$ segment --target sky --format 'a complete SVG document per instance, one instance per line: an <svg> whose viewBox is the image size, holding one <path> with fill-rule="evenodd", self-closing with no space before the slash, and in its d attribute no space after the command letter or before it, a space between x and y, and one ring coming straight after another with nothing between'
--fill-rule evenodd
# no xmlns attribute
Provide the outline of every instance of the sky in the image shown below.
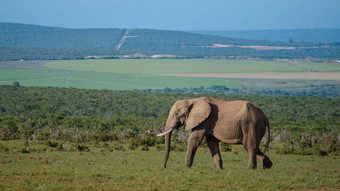
<svg viewBox="0 0 340 191"><path fill-rule="evenodd" d="M298 29L321 28L340 28L340 0L0 0L0 22L8 22L70 28L139 28L173 30L257 30L280 29Z"/></svg>

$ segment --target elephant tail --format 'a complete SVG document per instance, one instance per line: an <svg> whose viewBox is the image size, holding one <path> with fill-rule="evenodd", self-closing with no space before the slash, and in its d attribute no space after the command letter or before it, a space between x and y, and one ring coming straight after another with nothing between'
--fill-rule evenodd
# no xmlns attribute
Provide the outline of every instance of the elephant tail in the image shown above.
<svg viewBox="0 0 340 191"><path fill-rule="evenodd" d="M266 148L265 146L264 152L267 153L268 152L269 154L269 150L270 136L270 124L268 119L266 117L265 120L265 126L268 127L268 134Z"/></svg>

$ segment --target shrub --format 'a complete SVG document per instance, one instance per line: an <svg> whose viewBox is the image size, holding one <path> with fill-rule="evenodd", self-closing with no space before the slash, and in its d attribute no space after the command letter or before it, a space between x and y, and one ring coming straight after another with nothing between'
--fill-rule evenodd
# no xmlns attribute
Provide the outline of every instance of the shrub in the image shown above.
<svg viewBox="0 0 340 191"><path fill-rule="evenodd" d="M64 151L64 149L63 144L58 144L58 146L56 148L57 151Z"/></svg>
<svg viewBox="0 0 340 191"><path fill-rule="evenodd" d="M104 148L103 152L104 151L111 152L114 150L110 147L109 143L106 142L102 145Z"/></svg>
<svg viewBox="0 0 340 191"><path fill-rule="evenodd" d="M29 148L27 147L25 147L21 149L20 152L22 153L26 153L26 154L30 153Z"/></svg>
<svg viewBox="0 0 340 191"><path fill-rule="evenodd" d="M88 146L80 144L77 144L76 146L76 150L80 152L85 151L85 152L89 152L90 150Z"/></svg>
<svg viewBox="0 0 340 191"><path fill-rule="evenodd" d="M165 144L157 144L156 146L156 150L159 151L164 151L165 146L163 145Z"/></svg>
<svg viewBox="0 0 340 191"><path fill-rule="evenodd" d="M125 149L122 144L118 143L119 142L114 142L113 145L113 149L119 151L125 151Z"/></svg>
<svg viewBox="0 0 340 191"><path fill-rule="evenodd" d="M150 135L145 136L145 137L140 139L140 144L143 145L150 146L154 146L156 143L156 138L153 136L149 134Z"/></svg>
<svg viewBox="0 0 340 191"><path fill-rule="evenodd" d="M177 152L184 152L185 151L185 147L183 146L176 145L175 150Z"/></svg>
<svg viewBox="0 0 340 191"><path fill-rule="evenodd" d="M20 87L20 83L18 81L14 81L12 84L12 86L16 87Z"/></svg>
<svg viewBox="0 0 340 191"><path fill-rule="evenodd" d="M36 140L40 141L44 141L49 139L50 138L50 134L47 132L39 132L38 134L37 132L36 139Z"/></svg>
<svg viewBox="0 0 340 191"><path fill-rule="evenodd" d="M149 147L146 145L142 145L141 147L141 151L149 151Z"/></svg>
<svg viewBox="0 0 340 191"><path fill-rule="evenodd" d="M57 142L53 142L49 140L48 140L44 142L44 144L50 147L54 148L58 147L59 144Z"/></svg>
<svg viewBox="0 0 340 191"><path fill-rule="evenodd" d="M27 139L25 139L24 144L25 147L29 147L29 140Z"/></svg>
<svg viewBox="0 0 340 191"><path fill-rule="evenodd" d="M133 150L134 150L138 147L139 143L140 142L136 139L130 138L128 142L128 146L127 144L128 149Z"/></svg>
<svg viewBox="0 0 340 191"><path fill-rule="evenodd" d="M9 148L6 146L0 144L0 151L4 151L5 152L9 151Z"/></svg>
<svg viewBox="0 0 340 191"><path fill-rule="evenodd" d="M171 151L182 152L186 150L185 146L181 144L173 144L175 145L171 145L170 149Z"/></svg>
<svg viewBox="0 0 340 191"><path fill-rule="evenodd" d="M112 132L108 133L104 132L98 132L94 134L92 134L90 139L92 140L105 142L112 141L117 141L118 139L118 137L116 133Z"/></svg>

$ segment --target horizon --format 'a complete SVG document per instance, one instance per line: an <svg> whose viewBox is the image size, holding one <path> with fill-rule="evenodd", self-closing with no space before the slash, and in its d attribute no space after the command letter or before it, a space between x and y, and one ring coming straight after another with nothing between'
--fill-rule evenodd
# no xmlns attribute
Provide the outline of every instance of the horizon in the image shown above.
<svg viewBox="0 0 340 191"><path fill-rule="evenodd" d="M337 18L340 18L340 1L334 0L289 0L285 1L269 0L254 0L232 1L215 0L211 2L207 2L203 0L174 0L170 1L162 0L147 0L143 1L133 0L126 1L118 0L103 0L99 1L91 0L76 0L72 1L62 0L34 0L30 1L20 0L11 0L13 1L0 0L0 21L2 22L45 26L75 29L108 29L112 28L129 29L150 29L184 31L229 31L252 30L280 30L303 29L340 29L340 23Z"/></svg>
<svg viewBox="0 0 340 191"><path fill-rule="evenodd" d="M279 29L252 29L236 30L238 29L232 30L180 30L164 29L146 28L102 28L98 27L92 28L79 28L65 27L46 25L35 24L27 23L22 23L10 22L6 22L0 21L0 23L13 24L26 25L30 25L44 27L58 28L65 29L127 29L131 30L138 29L157 30L175 31L184 32L209 32L222 32L226 31L230 32L235 31L273 31L292 30L340 30L340 26L339 28L301 28L283 29L285 28Z"/></svg>

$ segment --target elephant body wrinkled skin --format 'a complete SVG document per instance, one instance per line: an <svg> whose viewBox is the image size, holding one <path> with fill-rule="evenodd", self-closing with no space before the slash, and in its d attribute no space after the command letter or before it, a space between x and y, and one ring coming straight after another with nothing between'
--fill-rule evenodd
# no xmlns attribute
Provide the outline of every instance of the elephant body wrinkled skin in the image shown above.
<svg viewBox="0 0 340 191"><path fill-rule="evenodd" d="M265 134L266 130L266 127L268 127L267 149L269 145L270 135L270 127L268 119L260 109L255 105L246 101L226 101L204 97L194 99L180 100L173 105L169 113L165 128L165 132L158 135L159 136L165 136L165 149L164 168L168 160L170 151L171 135L173 130L178 128L184 125L185 130L191 130L188 140L185 162L185 167L191 167L193 162L196 151L203 139L205 137L216 167L222 169L223 167L219 146L220 141L230 144L243 144L249 155L248 169L253 169L257 168L257 162L256 157L258 157L262 163L264 168L271 168L272 164L271 160L259 150L261 140Z"/></svg>

